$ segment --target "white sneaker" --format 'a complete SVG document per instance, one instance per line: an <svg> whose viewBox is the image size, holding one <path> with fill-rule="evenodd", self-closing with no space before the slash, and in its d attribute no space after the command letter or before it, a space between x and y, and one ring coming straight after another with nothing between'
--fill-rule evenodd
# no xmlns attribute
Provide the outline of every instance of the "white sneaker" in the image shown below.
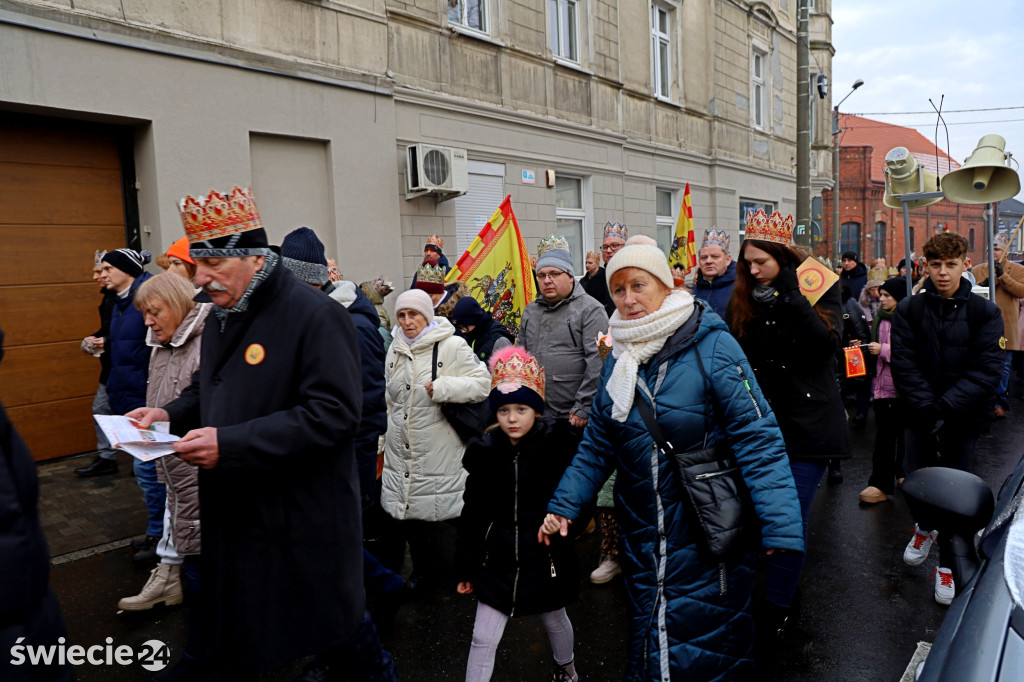
<svg viewBox="0 0 1024 682"><path fill-rule="evenodd" d="M590 575L590 579L592 583L599 584L607 583L621 572L621 567L616 559L609 557L604 557L600 564Z"/></svg>
<svg viewBox="0 0 1024 682"><path fill-rule="evenodd" d="M927 557L934 541L937 537L937 531L932 531L929 533L922 532L917 524L915 524L914 535L906 547L904 552L903 559L906 564L913 566L920 565Z"/></svg>
<svg viewBox="0 0 1024 682"><path fill-rule="evenodd" d="M934 597L936 602L942 605L949 605L955 596L955 585L951 569L939 567L933 572L934 592Z"/></svg>

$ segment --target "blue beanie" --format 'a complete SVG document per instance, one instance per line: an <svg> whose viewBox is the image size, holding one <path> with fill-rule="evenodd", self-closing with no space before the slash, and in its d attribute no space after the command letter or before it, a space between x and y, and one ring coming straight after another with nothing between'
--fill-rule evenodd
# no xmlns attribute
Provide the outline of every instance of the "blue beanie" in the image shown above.
<svg viewBox="0 0 1024 682"><path fill-rule="evenodd" d="M287 234L281 244L281 255L284 266L289 269L296 278L304 282L317 286L322 286L329 280L328 267L323 244L312 229L303 226Z"/></svg>
<svg viewBox="0 0 1024 682"><path fill-rule="evenodd" d="M453 324L458 325L481 325L491 316L485 311L484 311L476 299L471 296L464 296L456 302L451 313L450 318Z"/></svg>

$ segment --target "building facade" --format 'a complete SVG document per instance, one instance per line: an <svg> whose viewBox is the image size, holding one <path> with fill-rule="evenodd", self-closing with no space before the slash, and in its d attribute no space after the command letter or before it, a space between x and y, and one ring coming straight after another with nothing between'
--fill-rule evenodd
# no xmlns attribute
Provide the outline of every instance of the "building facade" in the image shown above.
<svg viewBox="0 0 1024 682"><path fill-rule="evenodd" d="M797 0L637 0L191 0L187 3L131 0L0 0L0 231L33 236L4 255L0 275L9 353L0 371L0 395L39 458L90 450L89 407L99 365L79 353L78 341L95 330L96 286L89 280L92 252L127 245L160 253L182 235L176 202L183 196L250 183L273 242L301 224L315 228L346 277L361 282L383 273L401 286L411 281L428 235L441 234L453 263L508 194L531 251L543 235L560 231L572 243L581 273L584 252L597 246L604 222L618 221L668 247L688 182L697 232L714 225L739 237L745 212L761 208L795 212ZM460 150L468 162L464 195L406 195L407 147L424 144ZM814 100L811 172L816 195L831 176L827 100ZM829 2L811 1L811 76L831 71ZM47 258L47 269L16 266Z"/></svg>

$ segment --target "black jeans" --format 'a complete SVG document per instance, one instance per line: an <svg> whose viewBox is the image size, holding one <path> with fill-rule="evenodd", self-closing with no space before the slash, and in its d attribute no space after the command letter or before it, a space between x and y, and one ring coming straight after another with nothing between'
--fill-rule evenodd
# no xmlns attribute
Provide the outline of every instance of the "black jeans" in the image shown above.
<svg viewBox="0 0 1024 682"><path fill-rule="evenodd" d="M872 471L867 484L876 487L887 495L893 495L895 486L895 479L903 477L905 449L904 426L904 407L899 399L874 399L873 404L876 417L876 434L872 462Z"/></svg>
<svg viewBox="0 0 1024 682"><path fill-rule="evenodd" d="M936 434L932 434L929 428L912 425L905 429L906 452L904 462L907 475L920 468L931 467L946 467L971 472L978 436L971 433L952 432L942 429ZM940 567L951 568L953 562L949 539L940 534L938 538ZM923 533L933 529L922 528Z"/></svg>

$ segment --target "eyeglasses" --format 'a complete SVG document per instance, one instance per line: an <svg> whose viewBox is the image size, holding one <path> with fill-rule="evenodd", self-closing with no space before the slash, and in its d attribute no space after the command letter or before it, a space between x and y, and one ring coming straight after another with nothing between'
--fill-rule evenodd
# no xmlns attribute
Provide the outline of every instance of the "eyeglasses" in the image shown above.
<svg viewBox="0 0 1024 682"><path fill-rule="evenodd" d="M551 273L537 274L537 279L541 281L555 281L559 277L568 273L562 271L558 271Z"/></svg>
<svg viewBox="0 0 1024 682"><path fill-rule="evenodd" d="M604 245L600 247L602 252L615 252L623 248L624 244L614 243L616 244Z"/></svg>

